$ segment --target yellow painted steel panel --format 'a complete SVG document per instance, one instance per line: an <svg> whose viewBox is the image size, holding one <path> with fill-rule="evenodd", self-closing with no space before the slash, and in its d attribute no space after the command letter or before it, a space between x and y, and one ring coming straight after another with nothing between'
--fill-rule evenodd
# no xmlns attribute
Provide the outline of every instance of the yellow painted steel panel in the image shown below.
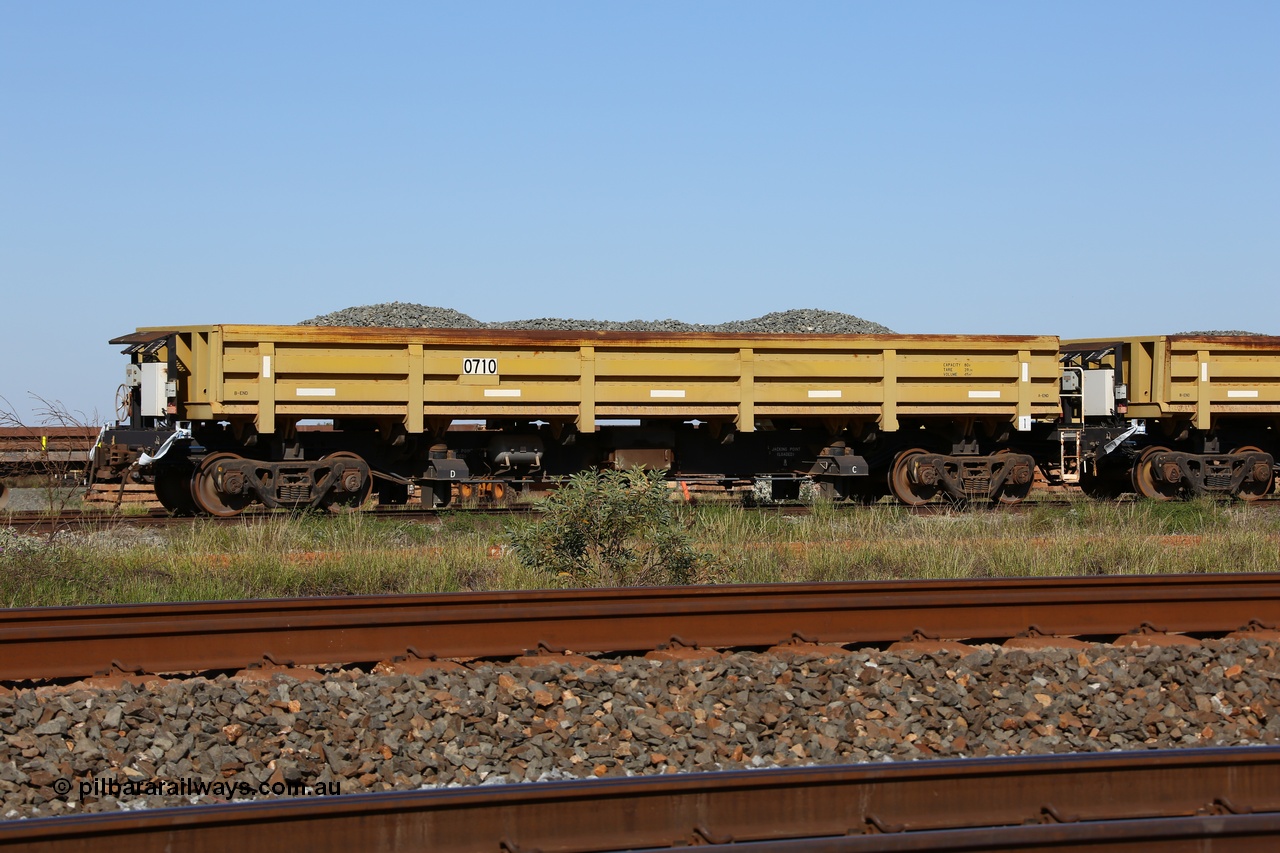
<svg viewBox="0 0 1280 853"><path fill-rule="evenodd" d="M737 406L720 406L701 404L697 406L619 406L601 405L597 407L597 415L601 418L631 419L635 418L680 417L684 418L707 417L733 417L737 411Z"/></svg>
<svg viewBox="0 0 1280 853"><path fill-rule="evenodd" d="M359 416L397 416L403 414L404 410L402 406L362 404L326 405L316 403L289 403L276 406L277 413L301 419L316 419L345 418Z"/></svg>
<svg viewBox="0 0 1280 853"><path fill-rule="evenodd" d="M1280 386L1274 383L1269 385L1240 383L1230 384L1214 383L1212 387L1212 399L1215 403L1220 402L1245 406L1270 402L1280 401Z"/></svg>
<svg viewBox="0 0 1280 853"><path fill-rule="evenodd" d="M409 343L408 348L408 370L406 378L407 399L404 425L407 433L418 434L424 431L424 414L423 410L424 400L423 349L421 343Z"/></svg>
<svg viewBox="0 0 1280 853"><path fill-rule="evenodd" d="M757 407L773 416L876 415L886 429L896 429L895 406L917 406L969 416L1002 415L1029 398L1038 417L1056 405L1056 338L953 336L674 335L590 332L556 333L471 330L389 329L337 329L321 327L204 326L179 328L179 335L206 335L209 344L189 347L190 373L180 389L181 401L194 404L196 387L209 401L199 413L271 415L253 410L260 400L275 402L275 412L286 416L367 413L400 415L411 432L421 431L424 417L472 417L475 412L574 416L582 429L593 429L596 412L630 411L636 416L730 416L742 430L753 429Z"/></svg>
<svg viewBox="0 0 1280 853"><path fill-rule="evenodd" d="M756 400L761 403L799 402L808 405L827 403L834 405L851 403L880 402L883 394L882 386L877 378L859 383L822 381L806 382L787 382L757 381L755 388Z"/></svg>
<svg viewBox="0 0 1280 853"><path fill-rule="evenodd" d="M699 402L720 403L737 403L739 395L739 385L734 381L717 384L666 378L647 383L627 383L605 380L597 378L595 394L597 404L614 403L632 403L636 405L661 406L665 404L682 405Z"/></svg>
<svg viewBox="0 0 1280 853"><path fill-rule="evenodd" d="M468 385L497 386L502 384L502 378L496 374L482 374L478 375L460 375L456 381L458 385Z"/></svg>
<svg viewBox="0 0 1280 853"><path fill-rule="evenodd" d="M276 389L270 365L274 357L274 342L262 340L259 344L258 360L261 365L259 379L258 410L255 420L256 429L262 433L274 433L276 425L275 415Z"/></svg>
<svg viewBox="0 0 1280 853"><path fill-rule="evenodd" d="M381 380L368 378L335 380L324 378L305 380L287 380L276 383L275 389L276 399L281 402L296 402L300 400L329 401L336 403L361 402L394 402L401 406L402 410L406 407L408 396L408 384L403 380Z"/></svg>
<svg viewBox="0 0 1280 853"><path fill-rule="evenodd" d="M940 357L936 356L904 355L900 353L898 360L898 378L1002 378L1011 379L1020 375L1020 364L1016 357L1011 360L1007 357L973 356Z"/></svg>
<svg viewBox="0 0 1280 853"><path fill-rule="evenodd" d="M476 401L544 401L549 402L578 400L578 382L505 382L495 385L477 385L429 381L424 384L423 400L429 404Z"/></svg>
<svg viewBox="0 0 1280 853"><path fill-rule="evenodd" d="M581 374L579 378L579 388L580 394L579 413L576 420L576 427L583 432L590 432L596 430L595 417L596 407L595 386L596 351L593 345L584 345L579 350L580 356Z"/></svg>
<svg viewBox="0 0 1280 853"><path fill-rule="evenodd" d="M739 352L740 373L739 378L739 403L736 415L736 426L739 431L746 432L755 432L755 403L756 399L755 386L755 352L749 348L741 348Z"/></svg>
<svg viewBox="0 0 1280 853"><path fill-rule="evenodd" d="M702 378L738 379L740 375L741 365L736 359L732 362L702 362L679 359L662 360L648 359L638 359L634 362L611 359L596 358L596 377L604 378L631 379L696 376Z"/></svg>
<svg viewBox="0 0 1280 853"><path fill-rule="evenodd" d="M1274 423L1274 406L1280 398L1280 337L1268 336L1219 337L1203 336L1151 336L1122 339L1121 364L1130 399L1129 416L1133 418L1174 418L1208 431L1214 428L1217 415L1254 415ZM1063 340L1063 349L1101 347L1118 339ZM1107 358L1107 366L1114 366L1114 359Z"/></svg>
<svg viewBox="0 0 1280 853"><path fill-rule="evenodd" d="M349 355L312 353L296 350L278 350L276 357L276 371L281 374L313 374L317 373L340 374L408 374L408 352L388 353L357 352Z"/></svg>
<svg viewBox="0 0 1280 853"><path fill-rule="evenodd" d="M428 404L423 407L427 416L451 416L460 420L475 420L499 416L525 416L530 418L543 417L574 417L579 409L575 406L544 404L531 405L493 404L467 404L466 408L461 409L455 404L444 405Z"/></svg>
<svg viewBox="0 0 1280 853"><path fill-rule="evenodd" d="M232 403L257 402L259 395L259 384L256 378L252 380L228 377L223 382L224 396L221 402Z"/></svg>
<svg viewBox="0 0 1280 853"><path fill-rule="evenodd" d="M798 407L794 404L780 405L756 405L756 413L762 417L796 417L797 415L819 417L854 415L878 415L882 408L878 405L850 405L841 403L836 405L825 405L821 407Z"/></svg>
<svg viewBox="0 0 1280 853"><path fill-rule="evenodd" d="M797 379L805 377L830 378L880 377L882 373L882 354L878 352L874 356L865 354L844 355L825 353L811 357L800 357L795 354L780 355L775 353L757 353L755 375L760 380L779 378Z"/></svg>
<svg viewBox="0 0 1280 853"><path fill-rule="evenodd" d="M494 359L497 363L497 375L516 376L576 377L579 373L579 358L577 352L569 353L558 352L550 353L520 352L479 347L469 347L443 354L437 349L429 349L424 345L424 373L433 376L464 375L463 360L471 358Z"/></svg>
<svg viewBox="0 0 1280 853"><path fill-rule="evenodd" d="M985 407L980 411L975 411L973 407L965 404L922 404L897 407L897 413L900 418L919 418L923 416L934 417L946 416L965 417L984 417L1007 418L1011 420L1018 414L1017 404L1003 402ZM1054 418L1059 411L1058 407L1033 406L1030 409L1030 414L1036 418Z"/></svg>

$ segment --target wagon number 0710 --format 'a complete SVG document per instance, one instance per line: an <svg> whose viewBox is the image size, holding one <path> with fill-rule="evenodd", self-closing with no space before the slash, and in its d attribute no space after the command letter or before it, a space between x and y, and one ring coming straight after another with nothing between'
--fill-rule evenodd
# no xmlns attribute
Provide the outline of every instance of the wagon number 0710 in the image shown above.
<svg viewBox="0 0 1280 853"><path fill-rule="evenodd" d="M463 363L463 371L464 375L496 375L498 372L497 362L495 358L464 358Z"/></svg>

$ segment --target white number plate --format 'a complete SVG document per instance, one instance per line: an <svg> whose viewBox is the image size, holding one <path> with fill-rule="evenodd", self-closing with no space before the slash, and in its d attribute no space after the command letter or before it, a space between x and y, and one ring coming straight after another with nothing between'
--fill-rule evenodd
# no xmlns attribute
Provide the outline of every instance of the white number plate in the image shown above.
<svg viewBox="0 0 1280 853"><path fill-rule="evenodd" d="M463 375L494 375L498 374L498 367L496 359L492 358L464 358L463 363Z"/></svg>

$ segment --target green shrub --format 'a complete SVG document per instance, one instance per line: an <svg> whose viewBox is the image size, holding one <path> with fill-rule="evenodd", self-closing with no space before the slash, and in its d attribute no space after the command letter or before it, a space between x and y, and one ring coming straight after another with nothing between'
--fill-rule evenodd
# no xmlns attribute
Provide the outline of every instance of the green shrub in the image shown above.
<svg viewBox="0 0 1280 853"><path fill-rule="evenodd" d="M543 515L538 520L510 525L506 531L513 552L524 566L556 577L561 584L573 586L624 586L692 583L707 561L694 548L683 521L680 504L673 502L664 471L648 471L638 468L627 471L582 472L571 477L566 484L540 502Z"/></svg>

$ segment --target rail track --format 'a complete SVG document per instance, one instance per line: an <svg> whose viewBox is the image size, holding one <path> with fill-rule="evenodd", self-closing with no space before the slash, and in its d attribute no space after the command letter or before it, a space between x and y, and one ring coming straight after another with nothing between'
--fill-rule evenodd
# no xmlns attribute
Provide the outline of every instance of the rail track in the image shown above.
<svg viewBox="0 0 1280 853"><path fill-rule="evenodd" d="M74 678L109 672L172 673L230 670L266 664L296 666L393 661L399 659L502 658L564 651L607 653L668 648L760 648L789 643L833 644L914 642L919 648L959 641L1054 645L1079 637L1108 641L1154 643L1252 631L1259 637L1275 638L1280 619L1280 577L1267 574L829 583L433 594L11 609L0 626L0 680Z"/></svg>
<svg viewBox="0 0 1280 853"><path fill-rule="evenodd" d="M698 845L733 851L1004 850L1273 849L1280 832L1280 748L1249 747L842 766L254 801L222 805L0 822L0 848L55 853L84 850L363 849L600 851ZM1158 646L1241 632L1261 640L1280 642L1280 578L1267 575L829 584L462 594L9 610L0 626L0 680L12 684L73 679L98 673L189 673L330 663L357 664L539 655L552 662L563 652L610 654L662 648L695 656L704 649L765 647L780 644L890 644L919 651L964 649L958 642L1004 641L1014 647L1063 646L1081 638Z"/></svg>
<svg viewBox="0 0 1280 853"><path fill-rule="evenodd" d="M1271 850L1280 831L1280 748L1242 748L1159 753L930 761L905 764L739 772L296 799L0 823L0 849L52 853L80 851L272 851L293 849L385 851L402 850L591 853L690 846L730 851L1069 850Z"/></svg>

